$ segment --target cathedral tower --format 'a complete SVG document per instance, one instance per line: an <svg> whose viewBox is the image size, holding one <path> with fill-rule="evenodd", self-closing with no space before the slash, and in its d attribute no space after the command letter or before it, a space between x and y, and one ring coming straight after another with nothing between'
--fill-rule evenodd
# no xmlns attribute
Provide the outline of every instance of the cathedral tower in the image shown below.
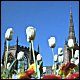
<svg viewBox="0 0 80 80"><path fill-rule="evenodd" d="M69 62L70 62L70 60L72 57L71 53L72 54L71 50L68 46L68 42L69 39L73 39L74 43L73 54L74 56L75 50L79 50L79 46L77 42L76 41L75 33L74 29L73 18L72 13L72 9L70 9L70 20L69 31L68 40L66 42L65 40L64 49L64 62L65 64Z"/></svg>

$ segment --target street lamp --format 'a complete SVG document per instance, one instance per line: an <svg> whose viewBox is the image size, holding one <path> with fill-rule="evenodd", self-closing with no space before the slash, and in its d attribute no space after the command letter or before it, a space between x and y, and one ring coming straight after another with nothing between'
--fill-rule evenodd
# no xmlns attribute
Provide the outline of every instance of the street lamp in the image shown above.
<svg viewBox="0 0 80 80"><path fill-rule="evenodd" d="M27 40L30 44L30 47L32 43L32 45L33 57L35 65L36 67L36 63L34 51L33 42L35 38L36 34L36 29L34 27L30 26L28 28L27 26L26 32L27 36ZM36 70L35 71L36 73Z"/></svg>
<svg viewBox="0 0 80 80"><path fill-rule="evenodd" d="M7 69L7 63L8 53L8 49L9 41L11 41L13 36L13 29L12 28L8 28L5 34L5 38L7 41L7 52L5 56L6 58L6 62L5 66Z"/></svg>
<svg viewBox="0 0 80 80"><path fill-rule="evenodd" d="M55 41L56 43L55 38L56 37L50 37L50 39L48 39L48 41L50 48L52 48L53 60L53 64L54 62L54 51L53 50L55 46ZM55 68L54 70L54 75L55 73Z"/></svg>

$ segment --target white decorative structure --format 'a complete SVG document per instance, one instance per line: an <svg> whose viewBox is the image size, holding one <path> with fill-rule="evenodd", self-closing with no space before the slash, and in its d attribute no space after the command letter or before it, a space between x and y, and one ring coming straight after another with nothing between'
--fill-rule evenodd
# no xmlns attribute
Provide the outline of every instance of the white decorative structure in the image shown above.
<svg viewBox="0 0 80 80"><path fill-rule="evenodd" d="M72 59L73 57L73 50L74 44L73 39L69 39L68 42L68 46L71 48L72 52Z"/></svg>

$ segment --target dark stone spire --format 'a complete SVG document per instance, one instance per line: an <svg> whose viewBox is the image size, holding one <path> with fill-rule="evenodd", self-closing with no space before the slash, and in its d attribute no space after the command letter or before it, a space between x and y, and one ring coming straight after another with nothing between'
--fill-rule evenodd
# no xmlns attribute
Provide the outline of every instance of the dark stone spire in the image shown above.
<svg viewBox="0 0 80 80"><path fill-rule="evenodd" d="M16 43L18 46L18 35L17 37Z"/></svg>
<svg viewBox="0 0 80 80"><path fill-rule="evenodd" d="M65 45L67 45L67 40L65 38Z"/></svg>
<svg viewBox="0 0 80 80"><path fill-rule="evenodd" d="M39 52L39 43L38 45L38 54Z"/></svg>
<svg viewBox="0 0 80 80"><path fill-rule="evenodd" d="M74 29L73 19L72 12L72 7L70 10L70 21L69 30L69 34L68 39L73 39L74 41L74 43L76 43L76 39Z"/></svg>

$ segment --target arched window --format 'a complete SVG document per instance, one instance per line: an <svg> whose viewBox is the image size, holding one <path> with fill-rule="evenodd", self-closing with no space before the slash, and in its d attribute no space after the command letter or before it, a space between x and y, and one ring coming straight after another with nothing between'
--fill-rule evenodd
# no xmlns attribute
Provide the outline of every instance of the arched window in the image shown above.
<svg viewBox="0 0 80 80"><path fill-rule="evenodd" d="M28 59L24 54L24 58L20 60L18 60L18 73L25 72L27 70L28 66Z"/></svg>
<svg viewBox="0 0 80 80"><path fill-rule="evenodd" d="M26 56L24 56L24 71L27 70L28 66L28 60Z"/></svg>
<svg viewBox="0 0 80 80"><path fill-rule="evenodd" d="M46 72L48 74L52 74L52 71L49 69L47 69Z"/></svg>
<svg viewBox="0 0 80 80"><path fill-rule="evenodd" d="M22 60L18 60L18 73L24 72L24 59L20 59Z"/></svg>

